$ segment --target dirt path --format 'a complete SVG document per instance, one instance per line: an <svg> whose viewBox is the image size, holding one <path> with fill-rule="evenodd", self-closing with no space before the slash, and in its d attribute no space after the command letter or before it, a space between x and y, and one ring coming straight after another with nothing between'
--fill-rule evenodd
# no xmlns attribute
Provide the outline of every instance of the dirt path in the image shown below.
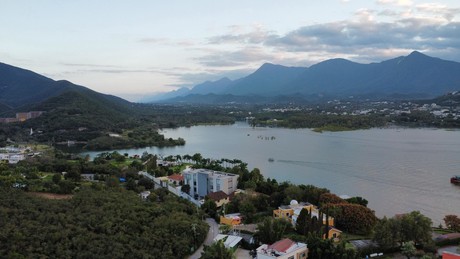
<svg viewBox="0 0 460 259"><path fill-rule="evenodd" d="M70 199L74 196L73 195L69 194L57 194L51 193L33 192L29 192L30 195L47 199L59 200L64 199Z"/></svg>

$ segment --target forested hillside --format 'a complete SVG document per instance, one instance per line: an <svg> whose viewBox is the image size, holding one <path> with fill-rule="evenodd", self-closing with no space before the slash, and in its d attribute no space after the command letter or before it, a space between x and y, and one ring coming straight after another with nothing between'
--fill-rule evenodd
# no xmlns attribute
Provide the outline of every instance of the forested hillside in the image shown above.
<svg viewBox="0 0 460 259"><path fill-rule="evenodd" d="M208 226L200 220L193 205L170 195L154 195L151 200L143 201L134 192L117 189L98 190L87 188L80 191L70 200L49 200L32 196L25 192L2 187L0 191L0 258L182 258L191 253L192 247L196 248L202 243L206 235Z"/></svg>

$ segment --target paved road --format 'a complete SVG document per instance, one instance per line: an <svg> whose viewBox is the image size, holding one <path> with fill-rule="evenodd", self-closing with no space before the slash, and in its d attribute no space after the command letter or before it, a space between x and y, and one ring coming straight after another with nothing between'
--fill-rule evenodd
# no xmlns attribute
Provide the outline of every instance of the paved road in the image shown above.
<svg viewBox="0 0 460 259"><path fill-rule="evenodd" d="M210 227L206 238L204 242L205 245L210 245L213 241L213 240L219 233L219 226L215 221L214 219L210 218L206 218L206 222ZM197 259L201 257L201 253L203 252L203 245L202 245L195 251L196 252L187 258L190 259Z"/></svg>

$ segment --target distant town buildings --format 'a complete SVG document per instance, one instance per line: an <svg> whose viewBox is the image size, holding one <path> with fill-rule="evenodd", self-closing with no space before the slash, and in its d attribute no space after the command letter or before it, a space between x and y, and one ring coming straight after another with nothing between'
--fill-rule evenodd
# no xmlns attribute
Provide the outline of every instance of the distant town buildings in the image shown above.
<svg viewBox="0 0 460 259"><path fill-rule="evenodd" d="M12 118L0 118L0 123L8 123L17 122L21 122L41 116L44 112L42 111L31 111L29 112L24 112L16 113L16 117Z"/></svg>
<svg viewBox="0 0 460 259"><path fill-rule="evenodd" d="M24 160L26 156L27 150L31 148L23 147L18 147L8 146L6 147L0 147L0 161L6 161L11 164L15 164L22 160ZM32 156L36 154L37 153L31 153Z"/></svg>

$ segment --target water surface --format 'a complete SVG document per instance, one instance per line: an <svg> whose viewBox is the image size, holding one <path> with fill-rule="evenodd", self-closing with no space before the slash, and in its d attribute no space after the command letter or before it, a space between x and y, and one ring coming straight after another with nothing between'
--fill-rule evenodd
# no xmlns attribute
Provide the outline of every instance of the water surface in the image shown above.
<svg viewBox="0 0 460 259"><path fill-rule="evenodd" d="M460 131L450 131L439 129L404 129L400 128L361 130L356 131L316 133L308 129L254 128L243 122L232 125L206 126L196 126L189 128L168 129L163 133L168 137L176 138L181 137L187 141L185 146L177 147L118 150L120 153L141 154L145 151L166 156L169 155L202 153L202 157L240 159L248 163L249 170L257 166L266 177L274 178L280 181L289 181L296 184L310 184L327 188L338 195L361 196L369 200L369 207L374 210L378 216L392 216L397 213L402 213L418 210L432 219L437 226L447 214L460 215L460 186L450 185L449 178L455 174L460 174ZM273 158L275 162L269 162L268 158ZM91 152L92 157L99 152Z"/></svg>

